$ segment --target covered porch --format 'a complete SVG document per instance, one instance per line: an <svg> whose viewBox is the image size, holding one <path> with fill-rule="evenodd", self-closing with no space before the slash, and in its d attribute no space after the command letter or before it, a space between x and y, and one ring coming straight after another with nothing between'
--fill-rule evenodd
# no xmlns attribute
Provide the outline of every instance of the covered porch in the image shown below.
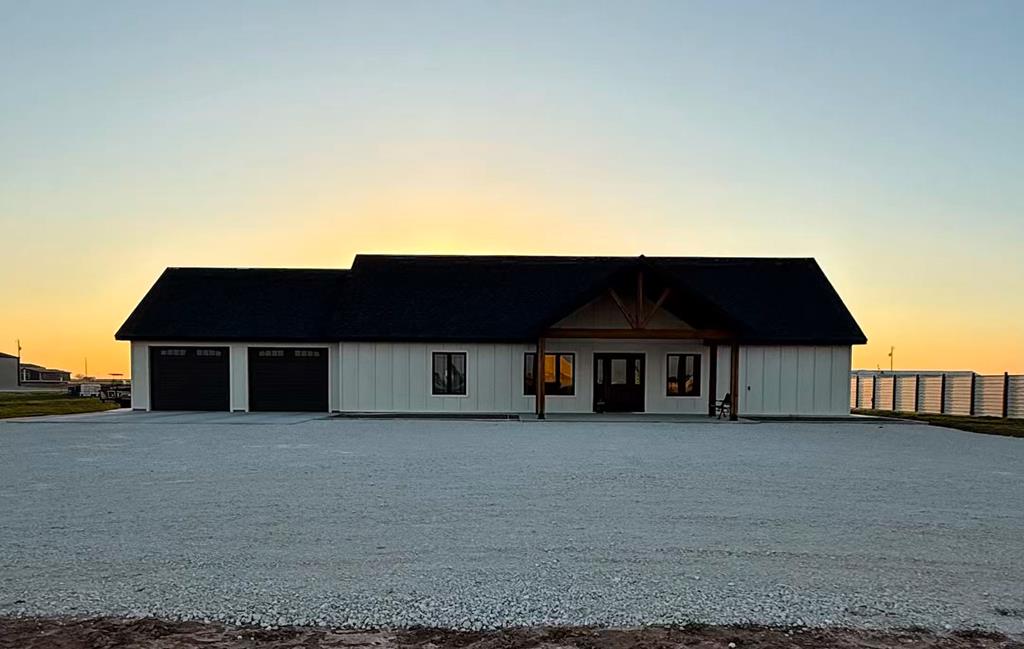
<svg viewBox="0 0 1024 649"><path fill-rule="evenodd" d="M567 413L640 414L717 417L719 404L726 403L729 420L737 421L740 413L740 347L736 327L726 316L671 278L641 264L636 269L620 274L568 314L543 329L537 337L532 367L525 372L544 379L534 382L534 410L538 419Z"/></svg>

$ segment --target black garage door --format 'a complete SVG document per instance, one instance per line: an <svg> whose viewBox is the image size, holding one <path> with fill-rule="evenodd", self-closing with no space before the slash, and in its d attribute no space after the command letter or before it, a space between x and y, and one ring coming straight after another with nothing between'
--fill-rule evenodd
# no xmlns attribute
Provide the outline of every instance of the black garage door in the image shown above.
<svg viewBox="0 0 1024 649"><path fill-rule="evenodd" d="M229 410L229 353L227 347L150 347L151 409L156 410L194 410L225 411Z"/></svg>
<svg viewBox="0 0 1024 649"><path fill-rule="evenodd" d="M249 348L248 357L249 407L250 411L315 411L326 412L328 408L328 367L327 348Z"/></svg>

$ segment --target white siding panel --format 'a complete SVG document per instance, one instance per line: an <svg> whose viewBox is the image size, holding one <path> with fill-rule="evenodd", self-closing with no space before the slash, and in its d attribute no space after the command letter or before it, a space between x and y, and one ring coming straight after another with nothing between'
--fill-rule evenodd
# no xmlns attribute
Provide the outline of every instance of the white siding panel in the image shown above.
<svg viewBox="0 0 1024 649"><path fill-rule="evenodd" d="M231 411L248 411L248 345L235 343L230 345L229 353L230 371L230 402L229 407Z"/></svg>
<svg viewBox="0 0 1024 649"><path fill-rule="evenodd" d="M427 410L430 401L431 379L431 369L429 365L430 361L427 356L427 350L426 345L420 344L409 345L409 367L408 371L410 383L410 412L422 412Z"/></svg>
<svg viewBox="0 0 1024 649"><path fill-rule="evenodd" d="M517 349L508 350L502 345L495 345L493 353L494 373L495 377L494 386L494 404L495 412L513 412L523 410L524 406L520 403L513 407L513 397L512 386L515 385L514 368L517 363L523 364L522 355L517 353Z"/></svg>
<svg viewBox="0 0 1024 649"><path fill-rule="evenodd" d="M797 347L789 346L781 348L780 387L780 414L794 414L799 412L798 399L799 352Z"/></svg>
<svg viewBox="0 0 1024 649"><path fill-rule="evenodd" d="M392 353L393 345L375 344L373 348L373 361L375 370L374 395L372 409L382 411L389 411L394 409L394 386L392 382Z"/></svg>
<svg viewBox="0 0 1024 649"><path fill-rule="evenodd" d="M342 403L341 410L346 411L359 411L359 343L341 343L340 368L342 391Z"/></svg>
<svg viewBox="0 0 1024 649"><path fill-rule="evenodd" d="M139 410L148 410L150 406L149 353L149 347L148 343L132 341L130 349L131 360L132 408Z"/></svg>
<svg viewBox="0 0 1024 649"><path fill-rule="evenodd" d="M781 406L781 371L782 347L764 347L763 352L763 403L762 412L768 415L783 414Z"/></svg>
<svg viewBox="0 0 1024 649"><path fill-rule="evenodd" d="M797 413L810 414L814 412L814 347L797 347L798 356L797 385Z"/></svg>
<svg viewBox="0 0 1024 649"><path fill-rule="evenodd" d="M740 353L740 376L744 377L741 383L741 392L739 402L739 413L765 414L763 395L764 391L764 347L743 347Z"/></svg>
<svg viewBox="0 0 1024 649"><path fill-rule="evenodd" d="M832 351L832 385L831 414L849 414L851 406L850 395L847 383L851 367L851 348L847 346L833 346Z"/></svg>
<svg viewBox="0 0 1024 649"><path fill-rule="evenodd" d="M340 370L339 352L340 352L338 343L331 343L328 351L329 393L328 406L330 411L335 412L339 411L341 407Z"/></svg>
<svg viewBox="0 0 1024 649"><path fill-rule="evenodd" d="M813 410L814 414L826 414L830 412L832 391L832 355L830 347L814 347L814 379Z"/></svg>
<svg viewBox="0 0 1024 649"><path fill-rule="evenodd" d="M716 393L718 400L724 399L725 395L730 392L731 388L730 367L731 369L731 348L727 345L722 345L718 347L719 358L717 368L717 381L718 385Z"/></svg>
<svg viewBox="0 0 1024 649"><path fill-rule="evenodd" d="M410 365L409 359L411 350L408 345L394 347L391 354L391 380L393 388L393 408L398 411L408 411L410 407L410 379L409 375Z"/></svg>
<svg viewBox="0 0 1024 649"><path fill-rule="evenodd" d="M477 362L476 385L476 391L480 408L497 411L497 404L495 398L495 385L497 377L495 373L495 345L480 345Z"/></svg>

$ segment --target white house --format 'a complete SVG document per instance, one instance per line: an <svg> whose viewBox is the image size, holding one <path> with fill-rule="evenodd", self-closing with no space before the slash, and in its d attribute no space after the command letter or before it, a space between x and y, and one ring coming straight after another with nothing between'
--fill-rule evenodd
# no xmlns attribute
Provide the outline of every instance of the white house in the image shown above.
<svg viewBox="0 0 1024 649"><path fill-rule="evenodd" d="M133 408L145 410L304 410L356 413L522 414L624 412L712 414L716 403L728 399L735 415L848 415L851 346L867 340L814 259L634 257L425 256L358 255L350 270L167 268L115 336L131 342Z"/></svg>

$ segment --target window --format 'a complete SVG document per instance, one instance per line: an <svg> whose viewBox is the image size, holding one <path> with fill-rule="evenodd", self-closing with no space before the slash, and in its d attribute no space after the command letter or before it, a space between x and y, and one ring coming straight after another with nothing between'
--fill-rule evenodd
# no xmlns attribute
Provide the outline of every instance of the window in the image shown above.
<svg viewBox="0 0 1024 649"><path fill-rule="evenodd" d="M186 356L186 350L184 349L160 349L160 356Z"/></svg>
<svg viewBox="0 0 1024 649"><path fill-rule="evenodd" d="M320 356L320 350L295 350L294 355L296 357L301 357L312 358Z"/></svg>
<svg viewBox="0 0 1024 649"><path fill-rule="evenodd" d="M196 356L203 357L220 357L222 354L222 350L208 349L196 349Z"/></svg>
<svg viewBox="0 0 1024 649"><path fill-rule="evenodd" d="M667 358L667 396L680 396L695 397L700 396L701 370L701 356L697 354L669 354Z"/></svg>
<svg viewBox="0 0 1024 649"><path fill-rule="evenodd" d="M258 350L258 357L284 357L284 349L270 349L268 350Z"/></svg>
<svg viewBox="0 0 1024 649"><path fill-rule="evenodd" d="M432 395L466 395L466 352L434 352L432 362Z"/></svg>
<svg viewBox="0 0 1024 649"><path fill-rule="evenodd" d="M611 361L611 385L626 385L627 367L627 359L623 358L613 358Z"/></svg>
<svg viewBox="0 0 1024 649"><path fill-rule="evenodd" d="M574 395L575 389L575 353L545 353L544 358L544 367L545 395ZM524 395L536 395L535 368L536 353L529 352L524 355Z"/></svg>

